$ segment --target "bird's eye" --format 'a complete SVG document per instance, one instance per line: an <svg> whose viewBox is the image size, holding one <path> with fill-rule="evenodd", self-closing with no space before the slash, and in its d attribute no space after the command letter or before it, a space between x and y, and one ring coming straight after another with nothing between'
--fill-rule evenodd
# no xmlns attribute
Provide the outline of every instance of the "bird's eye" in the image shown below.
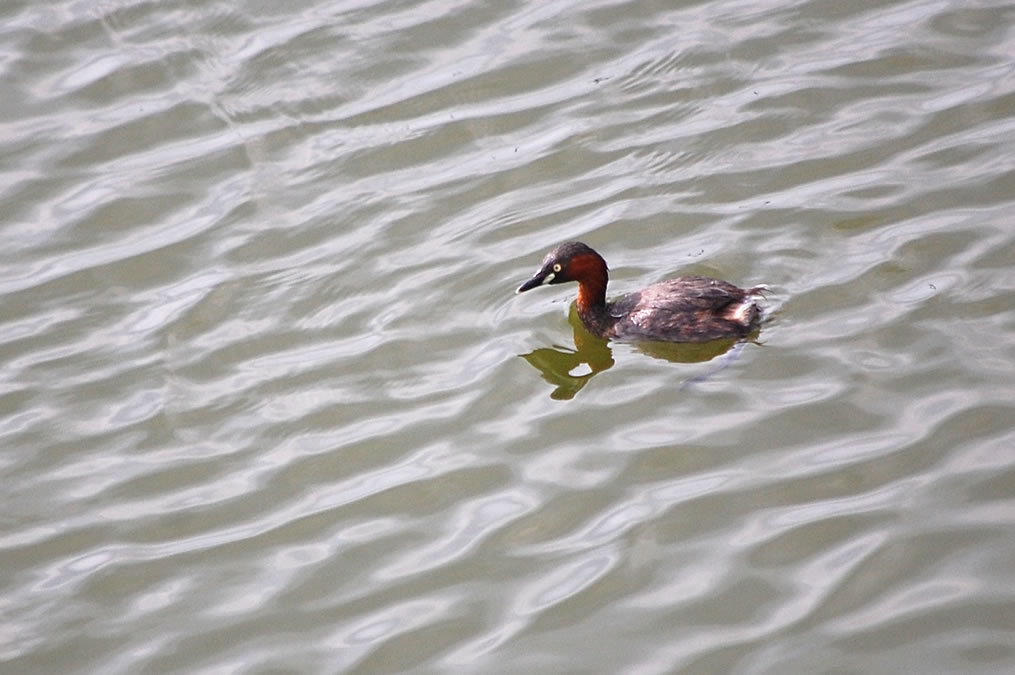
<svg viewBox="0 0 1015 675"><path fill-rule="evenodd" d="M553 266L553 270L555 273L559 273L561 271L562 267L559 263L555 263Z"/></svg>

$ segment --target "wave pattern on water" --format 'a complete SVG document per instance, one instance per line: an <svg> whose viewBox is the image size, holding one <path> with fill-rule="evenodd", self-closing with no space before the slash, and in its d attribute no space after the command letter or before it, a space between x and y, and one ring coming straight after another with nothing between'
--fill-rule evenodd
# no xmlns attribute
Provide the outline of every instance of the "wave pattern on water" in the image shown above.
<svg viewBox="0 0 1015 675"><path fill-rule="evenodd" d="M782 3L712 2L443 2L7 3L0 10L0 442L0 670L12 672L521 672L1006 672L1015 668L1015 549L1015 403L1015 237L1009 223L1015 202L1015 12L1003 2ZM550 246L580 237L606 254L618 293L684 271L773 286L759 339L729 354L689 358L622 345L571 345L564 287L511 296Z"/></svg>

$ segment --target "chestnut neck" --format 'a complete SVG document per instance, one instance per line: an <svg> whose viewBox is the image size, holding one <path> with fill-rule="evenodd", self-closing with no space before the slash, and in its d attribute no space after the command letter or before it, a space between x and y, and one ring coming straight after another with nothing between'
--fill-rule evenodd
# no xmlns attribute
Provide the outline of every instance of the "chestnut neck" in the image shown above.
<svg viewBox="0 0 1015 675"><path fill-rule="evenodd" d="M612 324L607 307L606 298L606 289L608 281L608 273L605 263L596 260L596 264L588 264L582 265L580 278L577 279L578 283L577 310L579 317L590 332L603 336Z"/></svg>

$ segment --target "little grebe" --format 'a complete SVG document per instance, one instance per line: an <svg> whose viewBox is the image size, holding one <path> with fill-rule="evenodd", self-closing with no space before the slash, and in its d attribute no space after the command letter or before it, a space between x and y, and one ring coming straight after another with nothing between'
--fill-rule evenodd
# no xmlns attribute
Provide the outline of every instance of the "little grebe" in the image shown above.
<svg viewBox="0 0 1015 675"><path fill-rule="evenodd" d="M516 294L543 285L574 281L579 284L577 311L582 322L590 332L600 337L631 341L701 342L725 338L745 337L756 327L760 318L760 310L755 301L766 287L759 286L746 290L724 281L700 276L682 276L651 285L640 291L626 295L610 303L606 302L608 270L605 260L593 249L581 242L567 242L558 246L547 254L536 274L517 289Z"/></svg>

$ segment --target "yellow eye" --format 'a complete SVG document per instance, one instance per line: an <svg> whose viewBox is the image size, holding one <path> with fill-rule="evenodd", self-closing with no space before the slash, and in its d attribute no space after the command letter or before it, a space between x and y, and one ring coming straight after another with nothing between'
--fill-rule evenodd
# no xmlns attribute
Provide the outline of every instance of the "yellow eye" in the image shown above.
<svg viewBox="0 0 1015 675"><path fill-rule="evenodd" d="M559 273L562 269L561 264L557 263L553 265L553 270L555 273Z"/></svg>

